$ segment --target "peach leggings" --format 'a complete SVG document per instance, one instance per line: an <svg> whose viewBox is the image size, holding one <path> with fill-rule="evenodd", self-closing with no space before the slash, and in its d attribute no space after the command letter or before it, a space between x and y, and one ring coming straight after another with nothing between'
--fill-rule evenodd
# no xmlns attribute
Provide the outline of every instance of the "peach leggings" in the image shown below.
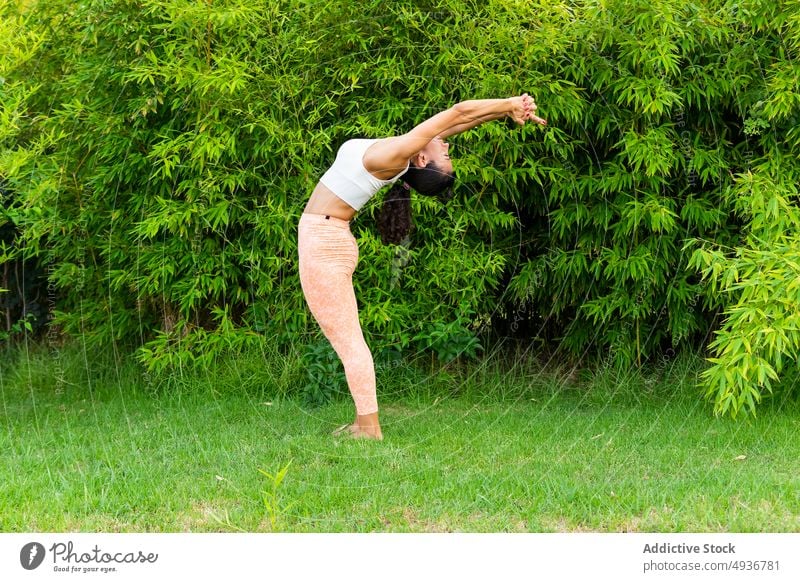
<svg viewBox="0 0 800 582"><path fill-rule="evenodd" d="M359 416L378 412L375 372L372 355L364 339L359 320L356 299L351 279L358 261L358 246L347 221L322 215L303 213L300 218L298 228L299 271L301 286L311 312L343 363L346 379Z"/></svg>

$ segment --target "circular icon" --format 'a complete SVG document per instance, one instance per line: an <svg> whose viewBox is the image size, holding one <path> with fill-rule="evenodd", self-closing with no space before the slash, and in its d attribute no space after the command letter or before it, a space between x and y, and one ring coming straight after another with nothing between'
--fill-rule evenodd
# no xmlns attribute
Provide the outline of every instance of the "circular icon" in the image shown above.
<svg viewBox="0 0 800 582"><path fill-rule="evenodd" d="M25 545L20 552L20 560L22 567L28 570L33 570L40 566L45 557L45 547L41 544L36 542L32 542Z"/></svg>

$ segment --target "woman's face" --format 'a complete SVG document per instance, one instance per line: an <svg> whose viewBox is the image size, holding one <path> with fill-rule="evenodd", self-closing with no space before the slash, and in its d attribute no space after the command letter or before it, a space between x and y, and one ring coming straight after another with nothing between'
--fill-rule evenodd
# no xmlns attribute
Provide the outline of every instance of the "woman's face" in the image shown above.
<svg viewBox="0 0 800 582"><path fill-rule="evenodd" d="M420 152L429 161L433 161L439 169L448 174L453 174L453 169L452 162L449 155L449 144L437 136L427 144Z"/></svg>

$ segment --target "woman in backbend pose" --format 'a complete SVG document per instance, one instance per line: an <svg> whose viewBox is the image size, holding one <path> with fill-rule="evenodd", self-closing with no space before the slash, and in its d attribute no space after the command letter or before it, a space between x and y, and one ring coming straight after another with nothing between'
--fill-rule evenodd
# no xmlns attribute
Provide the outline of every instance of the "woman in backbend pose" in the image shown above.
<svg viewBox="0 0 800 582"><path fill-rule="evenodd" d="M317 184L299 220L298 233L299 275L305 298L313 315L344 365L346 379L356 407L356 422L337 429L337 433L349 433L352 437L382 439L378 415L375 373L372 356L362 334L352 280L358 257L357 243L350 231L349 220L382 187L404 179L387 193L378 223L383 243L400 243L410 228L410 187L424 195L435 195L449 188L454 180L446 138L492 120L509 117L521 126L529 120L545 125L546 121L536 116L537 107L530 95L524 94L513 98L464 101L427 119L403 135L378 139L353 139L345 142L338 151L334 162Z"/></svg>

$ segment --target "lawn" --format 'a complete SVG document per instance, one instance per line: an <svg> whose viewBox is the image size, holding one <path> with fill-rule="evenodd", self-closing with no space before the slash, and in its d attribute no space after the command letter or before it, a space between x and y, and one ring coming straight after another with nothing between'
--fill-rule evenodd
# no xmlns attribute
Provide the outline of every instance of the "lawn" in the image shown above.
<svg viewBox="0 0 800 582"><path fill-rule="evenodd" d="M342 399L314 408L292 394L298 381L296 360L275 355L234 358L202 373L178 373L155 382L128 358L114 362L109 354L92 354L77 347L54 352L29 347L11 353L0 368L0 531L141 532L287 531L292 532L568 532L580 531L701 532L800 532L800 405L796 397L775 399L761 407L757 417L746 420L715 419L694 386L699 360L678 359L642 374L619 374L607 369L590 374L571 374L520 359L496 358L442 369L408 365L378 371L383 443L332 438L329 432L352 417L352 404ZM268 476L286 467L286 478L276 487Z"/></svg>

